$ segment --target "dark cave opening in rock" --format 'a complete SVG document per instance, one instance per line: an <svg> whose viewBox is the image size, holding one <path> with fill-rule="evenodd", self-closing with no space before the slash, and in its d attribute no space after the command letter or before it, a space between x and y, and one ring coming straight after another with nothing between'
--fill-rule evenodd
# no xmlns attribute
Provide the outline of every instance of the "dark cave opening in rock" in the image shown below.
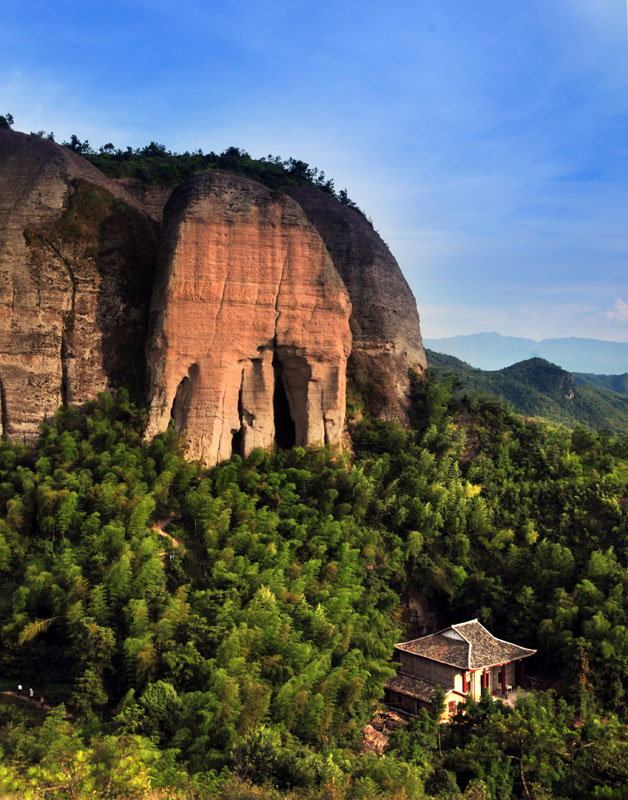
<svg viewBox="0 0 628 800"><path fill-rule="evenodd" d="M189 381L189 377L185 376L180 382L177 388L171 409L171 417L174 421L175 429L177 432L181 432L185 425L185 401L187 393Z"/></svg>
<svg viewBox="0 0 628 800"><path fill-rule="evenodd" d="M275 438L276 444L283 449L289 449L295 446L296 440L295 424L291 412L289 403L284 384L283 375L283 366L276 358L273 362L275 380L274 385L273 404L274 416Z"/></svg>
<svg viewBox="0 0 628 800"><path fill-rule="evenodd" d="M198 364L192 364L188 370L188 375L183 377L178 385L172 405L171 410L171 418L174 420L175 430L179 433L185 430L187 426L193 388L199 372Z"/></svg>
<svg viewBox="0 0 628 800"><path fill-rule="evenodd" d="M242 383L244 379L243 375L238 397L238 415L240 422L240 428L236 430L232 428L231 455L236 455L243 456L244 437L243 434L243 413L242 390Z"/></svg>

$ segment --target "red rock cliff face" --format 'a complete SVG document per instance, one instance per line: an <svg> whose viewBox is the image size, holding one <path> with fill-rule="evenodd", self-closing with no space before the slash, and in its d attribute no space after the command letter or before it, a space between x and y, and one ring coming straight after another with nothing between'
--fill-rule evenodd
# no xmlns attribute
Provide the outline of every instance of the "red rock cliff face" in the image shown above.
<svg viewBox="0 0 628 800"><path fill-rule="evenodd" d="M0 432L30 440L37 437L41 421L56 410L63 401L78 403L94 398L99 391L131 382L143 356L148 290L141 285L143 274L148 283L156 249L155 227L132 197L83 159L50 141L10 131L0 132Z"/></svg>
<svg viewBox="0 0 628 800"><path fill-rule="evenodd" d="M83 404L105 388L143 386L145 350L148 358L150 417L148 435L165 429L172 415L178 429L187 433L190 454L209 465L260 446L340 442L344 423L347 358L350 372L369 394L370 408L384 418L406 419L409 366L421 371L425 364L414 297L388 249L362 216L315 189L295 186L276 193L250 180L217 173L195 176L174 192L166 207L158 279L154 282L159 218L169 190L147 192L132 179L109 180L86 160L49 141L10 131L0 131L0 433L34 440L40 423L64 402ZM152 291L151 333L147 343L148 301Z"/></svg>
<svg viewBox="0 0 628 800"><path fill-rule="evenodd" d="M353 308L350 322L353 336L353 347L350 360L350 369L356 379L370 388L372 410L384 418L406 421L409 387L408 368L423 373L427 363L422 343L418 314L415 299L396 261L378 234L360 213L340 203L331 196L310 187L291 186L286 188L287 193L298 202L323 239L349 292Z"/></svg>
<svg viewBox="0 0 628 800"><path fill-rule="evenodd" d="M254 447L335 443L341 440L344 421L346 365L351 346L349 319L351 308L348 294L319 235L293 200L247 179L217 173L194 176L174 192L165 209L159 275L151 306L151 333L147 347L150 407L148 436L164 430L173 415L177 429L187 432L189 455L211 465L230 457L235 451L247 455Z"/></svg>

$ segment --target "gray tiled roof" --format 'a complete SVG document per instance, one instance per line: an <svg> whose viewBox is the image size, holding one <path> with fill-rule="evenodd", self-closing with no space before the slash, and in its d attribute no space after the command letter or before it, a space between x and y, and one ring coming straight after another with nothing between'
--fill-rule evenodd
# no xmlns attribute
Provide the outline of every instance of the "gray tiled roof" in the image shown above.
<svg viewBox="0 0 628 800"><path fill-rule="evenodd" d="M399 672L396 676L387 681L385 685L386 688L429 703L433 700L438 685L428 681ZM447 693L452 690L443 689Z"/></svg>
<svg viewBox="0 0 628 800"><path fill-rule="evenodd" d="M397 644L396 649L444 663L463 669L478 669L520 659L533 655L537 651L495 638L477 619L460 623L433 634L407 642ZM444 634L454 630L462 639L452 638Z"/></svg>

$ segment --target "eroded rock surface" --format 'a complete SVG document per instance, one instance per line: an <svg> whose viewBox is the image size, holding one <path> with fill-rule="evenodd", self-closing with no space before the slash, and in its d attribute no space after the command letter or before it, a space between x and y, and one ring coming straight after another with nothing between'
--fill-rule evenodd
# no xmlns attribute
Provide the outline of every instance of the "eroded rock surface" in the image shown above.
<svg viewBox="0 0 628 800"><path fill-rule="evenodd" d="M111 181L85 159L50 141L10 131L0 131L0 434L36 439L40 422L65 402L81 404L103 390L127 385L140 395L144 384L144 356L148 356L149 436L165 429L171 418L187 435L190 455L211 464L258 447L341 442L344 424L347 357L351 375L368 396L370 409L384 418L406 420L409 366L421 372L426 365L414 297L387 247L360 214L315 189L294 186L276 192L247 179L220 173L197 175L175 190L166 206L156 286L154 282L160 214L171 190L148 190L129 177ZM147 342L148 304L152 292L151 333Z"/></svg>
<svg viewBox="0 0 628 800"><path fill-rule="evenodd" d="M422 374L427 364L420 333L419 317L414 297L396 261L383 241L364 217L352 208L341 204L330 195L310 187L292 186L285 190L302 208L323 239L350 294L352 309L350 322L353 339L350 368L357 381L367 387L373 410L385 419L406 420L409 388L408 368L412 368Z"/></svg>
<svg viewBox="0 0 628 800"><path fill-rule="evenodd" d="M172 188L146 188L139 180L129 177L121 177L115 179L115 183L120 186L141 203L143 210L147 213L159 224L161 224L164 208L172 192Z"/></svg>
<svg viewBox="0 0 628 800"><path fill-rule="evenodd" d="M11 131L0 130L0 433L32 440L38 435L39 424L65 401L79 404L95 397L99 391L121 385L141 384L148 295L156 248L156 228L134 198L85 160L53 142Z"/></svg>
<svg viewBox="0 0 628 800"><path fill-rule="evenodd" d="M186 431L189 455L211 465L237 452L247 455L254 447L339 443L344 425L346 366L351 347L349 295L320 237L297 203L281 192L274 192L245 178L215 173L192 177L173 193L164 211L164 223L158 277L151 306L151 333L147 348L150 408L148 436L165 429L173 415L177 429Z"/></svg>

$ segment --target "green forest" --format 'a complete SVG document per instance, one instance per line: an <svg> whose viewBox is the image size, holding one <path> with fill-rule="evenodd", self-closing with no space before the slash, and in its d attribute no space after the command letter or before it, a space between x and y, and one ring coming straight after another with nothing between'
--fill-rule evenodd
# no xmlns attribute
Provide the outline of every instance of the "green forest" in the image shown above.
<svg viewBox="0 0 628 800"><path fill-rule="evenodd" d="M628 434L628 375L597 375L582 373L571 373L544 359L536 357L519 362L500 370L480 370L453 356L427 350L428 365L437 375L444 377L451 374L456 376L456 389L457 393L472 392L495 396L510 404L518 413L541 418L572 427L580 425L592 431L607 429L616 434Z"/></svg>
<svg viewBox="0 0 628 800"><path fill-rule="evenodd" d="M628 781L628 742L625 688L628 684L628 437L553 426L518 416L498 401L454 393L452 381L429 376L413 383L412 429L370 419L357 392L351 393L352 451L344 454L321 449L262 452L208 470L183 458L183 443L172 430L148 443L141 438L146 415L123 390L80 409L66 406L44 425L35 451L11 440L0 443L0 627L1 633L0 796L27 798L290 798L342 800L375 798L625 798ZM362 729L381 705L395 642L417 634L408 611L410 598L436 626L478 617L495 635L539 650L527 667L536 688L513 709L487 699L466 706L450 725L438 725L438 708L394 732L384 757L362 751ZM45 697L45 708L14 696L18 683Z"/></svg>

